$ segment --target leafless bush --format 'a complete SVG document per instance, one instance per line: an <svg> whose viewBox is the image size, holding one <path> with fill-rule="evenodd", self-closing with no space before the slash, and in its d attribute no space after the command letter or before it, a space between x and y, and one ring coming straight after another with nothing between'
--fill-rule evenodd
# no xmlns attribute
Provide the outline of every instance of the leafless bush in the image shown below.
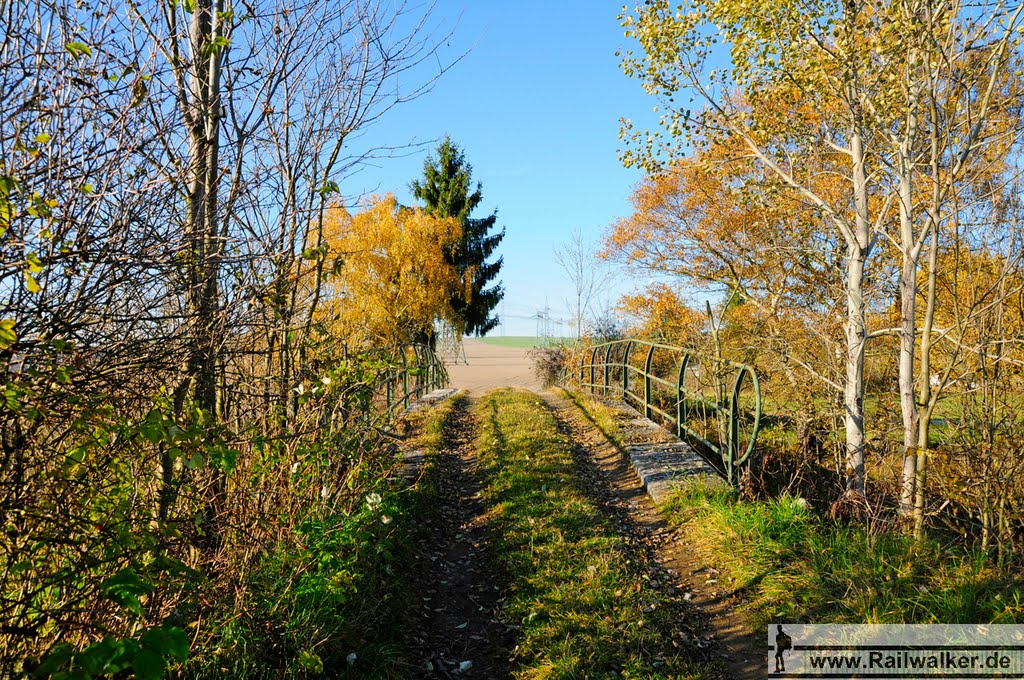
<svg viewBox="0 0 1024 680"><path fill-rule="evenodd" d="M546 388L558 382L563 370L566 366L570 351L564 346L560 345L556 347L537 347L529 350L528 355L534 364L534 373Z"/></svg>
<svg viewBox="0 0 1024 680"><path fill-rule="evenodd" d="M294 529L297 520L348 508L359 499L356 470L372 473L383 465L367 391L382 363L355 356L315 320L325 269L321 230L323 210L342 178L368 154L349 150L349 138L391 108L423 91L442 72L426 20L401 4L363 0L272 3L256 13L221 11L222 3L77 3L52 3L0 3L0 102L0 365L4 395L0 405L0 514L7 524L0 543L0 668L16 673L59 641L78 651L107 636L134 637L156 626L194 624L193 640L209 640L213 609L246 604L241 579L266 546ZM396 91L397 75L422 87Z"/></svg>

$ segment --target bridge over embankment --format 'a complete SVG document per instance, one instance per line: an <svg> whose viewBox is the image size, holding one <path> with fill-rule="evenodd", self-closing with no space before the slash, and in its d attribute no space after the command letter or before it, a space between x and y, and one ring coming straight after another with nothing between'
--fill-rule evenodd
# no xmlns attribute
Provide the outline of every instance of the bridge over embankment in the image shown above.
<svg viewBox="0 0 1024 680"><path fill-rule="evenodd" d="M529 390L537 396L533 407L551 413L560 435L571 446L573 486L594 503L596 515L611 523L632 556L631 569L652 587L650 610L675 609L661 632L650 634L693 644L704 651L693 657L724 662L727 677L744 678L760 673L764 663L761 636L753 635L735 609L738 598L717 585L716 569L695 553L663 518L657 507L683 479L701 478L713 484L726 484L718 472L686 443L610 393L592 400L577 394L545 389L534 373L528 349L496 346L467 338L464 355L444 356L450 387L468 391L470 399L456 400L452 425L444 440L450 444L434 458L435 479L443 480L439 514L448 520L434 523L419 560L428 576L416 588L424 594L424 605L416 610L423 660L431 668L455 671L469 659L484 677L505 677L497 673L513 636L495 634L504 615L492 600L491 585L499 581L479 552L489 545L495 530L480 531L494 516L486 495L480 496L481 482L496 473L492 462L482 465L477 448L494 445L494 437L479 437L486 420L508 418L507 414L474 415L479 404L504 404L515 396L483 397L492 390L511 387ZM511 455L504 464L529 466L540 454L530 448L531 455ZM707 622L707 627L692 628L693 616ZM416 463L427 464L427 456L418 456ZM566 613L560 610L552 614L556 619ZM712 670L706 677L722 677ZM580 559L592 559L583 550Z"/></svg>

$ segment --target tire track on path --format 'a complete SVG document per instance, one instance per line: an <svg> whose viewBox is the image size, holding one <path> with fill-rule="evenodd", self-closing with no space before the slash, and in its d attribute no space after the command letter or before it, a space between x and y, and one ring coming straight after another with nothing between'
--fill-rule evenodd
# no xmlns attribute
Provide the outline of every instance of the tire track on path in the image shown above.
<svg viewBox="0 0 1024 680"><path fill-rule="evenodd" d="M623 454L567 399L550 391L540 394L552 410L563 432L573 443L576 468L585 489L603 510L615 518L616 527L648 569L651 585L663 593L665 605L674 609L682 628L698 648L707 650L708 657L724 664L730 676L739 680L765 676L765 658L760 648L763 638L746 629L745 623L698 579L714 584L707 574L715 572L694 558L673 527L666 523Z"/></svg>
<svg viewBox="0 0 1024 680"><path fill-rule="evenodd" d="M423 520L426 526L420 541L413 579L411 627L407 644L416 662L410 678L483 678L499 680L510 677L508 671L509 631L496 617L501 591L491 572L486 553L486 509L480 499L481 475L473 446L479 424L467 398L458 396L445 427L443 444L431 464L430 479L436 487L436 511Z"/></svg>

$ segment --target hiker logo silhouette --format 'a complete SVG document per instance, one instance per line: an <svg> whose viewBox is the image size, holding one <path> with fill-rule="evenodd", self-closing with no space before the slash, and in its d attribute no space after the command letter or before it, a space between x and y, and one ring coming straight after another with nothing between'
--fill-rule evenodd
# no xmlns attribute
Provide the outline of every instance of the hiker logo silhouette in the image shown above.
<svg viewBox="0 0 1024 680"><path fill-rule="evenodd" d="M792 649L792 639L790 635L784 632L782 624L777 624L777 633L775 637L775 673L785 672L785 667L784 652Z"/></svg>

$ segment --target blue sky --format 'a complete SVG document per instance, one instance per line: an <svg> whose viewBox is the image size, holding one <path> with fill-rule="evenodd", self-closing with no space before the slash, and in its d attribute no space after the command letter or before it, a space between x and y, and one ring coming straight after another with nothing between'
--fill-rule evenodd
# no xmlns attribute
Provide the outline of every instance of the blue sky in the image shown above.
<svg viewBox="0 0 1024 680"><path fill-rule="evenodd" d="M359 144L422 142L450 135L465 151L477 181L483 182L483 207L488 213L495 208L507 233L503 243L506 322L504 332L509 335L533 335L537 325L532 316L548 302L555 317L568 318L565 300L571 293L570 282L553 258L553 247L567 240L574 227L596 242L615 218L628 214L630 189L641 177L639 172L623 168L617 158L620 116L651 127L655 126L654 100L646 95L638 82L621 74L616 49L628 46L617 20L622 5L618 2L570 0L508 2L459 0L438 0L433 15L436 22L456 29L441 58L470 50L424 97L393 109L362 136ZM370 192L393 192L402 203L414 203L407 184L422 173L423 161L433 144L404 157L377 160L347 180L342 192L350 196ZM634 283L620 276L611 297L634 288Z"/></svg>

